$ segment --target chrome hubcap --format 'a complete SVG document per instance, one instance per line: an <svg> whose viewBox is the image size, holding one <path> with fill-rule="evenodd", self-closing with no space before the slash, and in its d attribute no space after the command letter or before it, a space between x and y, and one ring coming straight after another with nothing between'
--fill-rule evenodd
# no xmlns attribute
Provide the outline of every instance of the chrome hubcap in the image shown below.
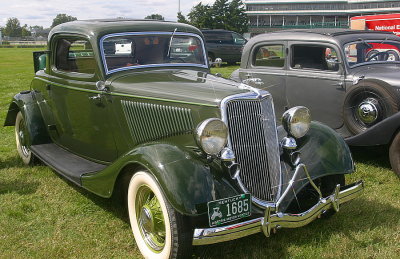
<svg viewBox="0 0 400 259"><path fill-rule="evenodd" d="M144 240L147 246L155 252L160 252L164 248L165 244L166 233L163 213L159 202L157 198L150 188L146 186L141 186L139 189L137 194L135 208L136 206L136 213L139 229Z"/></svg>
<svg viewBox="0 0 400 259"><path fill-rule="evenodd" d="M25 157L28 157L30 152L26 145L25 130L25 125L23 120L21 120L18 126L18 130L17 133L18 139L21 149L22 152Z"/></svg>
<svg viewBox="0 0 400 259"><path fill-rule="evenodd" d="M360 103L357 110L357 116L363 123L370 124L376 121L378 117L379 113L377 106L377 101L373 98L367 98Z"/></svg>

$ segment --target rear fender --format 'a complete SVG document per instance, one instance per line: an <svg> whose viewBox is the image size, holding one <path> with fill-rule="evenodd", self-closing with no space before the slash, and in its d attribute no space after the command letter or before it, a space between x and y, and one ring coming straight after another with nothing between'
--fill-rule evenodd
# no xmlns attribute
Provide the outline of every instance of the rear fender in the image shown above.
<svg viewBox="0 0 400 259"><path fill-rule="evenodd" d="M50 138L48 134L39 108L36 101L34 99L33 93L30 91L24 91L15 95L9 107L6 117L5 121L4 126L14 126L15 124L16 117L19 111L23 114L29 134L30 138L30 143L27 145L33 145L47 143L51 142Z"/></svg>
<svg viewBox="0 0 400 259"><path fill-rule="evenodd" d="M176 210L185 215L198 215L207 213L207 202L221 198L233 196L241 193L234 186L221 176L222 170L219 166L214 163L209 163L193 151L181 149L181 148L171 144L158 142L139 146L134 149L120 158L107 168L101 172L91 175L84 175L81 180L83 187L103 197L109 197L112 195L118 176L125 168L131 164L138 164L152 174L157 180L162 188L167 199Z"/></svg>

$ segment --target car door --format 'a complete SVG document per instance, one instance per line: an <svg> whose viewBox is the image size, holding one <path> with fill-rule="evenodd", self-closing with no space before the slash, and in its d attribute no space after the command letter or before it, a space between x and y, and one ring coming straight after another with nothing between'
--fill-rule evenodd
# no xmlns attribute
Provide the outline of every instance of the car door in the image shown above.
<svg viewBox="0 0 400 259"><path fill-rule="evenodd" d="M320 121L335 129L339 128L343 125L342 112L342 107L345 93L343 65L338 63L342 60L336 46L328 43L313 43L307 42L293 41L288 43L289 59L286 82L286 94L289 108L300 105L308 107L311 112L313 120Z"/></svg>
<svg viewBox="0 0 400 259"><path fill-rule="evenodd" d="M280 119L287 105L285 93L286 61L285 59L286 55L286 42L279 41L281 42L261 42L255 45L250 52L248 62L245 69L240 69L239 76L242 80L246 80L245 82L251 86L267 90L273 97L276 117Z"/></svg>
<svg viewBox="0 0 400 259"><path fill-rule="evenodd" d="M44 97L53 112L54 124L49 127L52 132L53 140L59 145L72 152L85 157L100 161L111 161L117 157L117 152L112 130L110 125L113 125L113 117L109 116L111 107L105 97L101 92L96 89L96 84L100 79L93 50L89 41L83 38L75 36L61 36L57 35L52 47L53 57L52 56L51 74Z"/></svg>

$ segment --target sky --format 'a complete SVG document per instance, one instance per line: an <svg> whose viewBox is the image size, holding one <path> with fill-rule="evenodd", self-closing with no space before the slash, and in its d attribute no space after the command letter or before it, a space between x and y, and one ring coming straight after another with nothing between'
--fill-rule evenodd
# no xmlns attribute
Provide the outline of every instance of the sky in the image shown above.
<svg viewBox="0 0 400 259"><path fill-rule="evenodd" d="M81 20L87 19L108 18L114 18L118 17L142 19L148 15L156 13L160 14L165 17L165 20L176 21L177 19L178 6L179 0L116 0L112 1L108 0L53 0L49 1L37 0L0 0L0 26L4 26L10 17L15 17L19 19L21 26L25 24L29 26L39 25L45 27L50 27L55 16L60 13L64 13L76 17ZM186 16L192 7L200 2L204 4L211 4L216 0L180 0L181 11Z"/></svg>

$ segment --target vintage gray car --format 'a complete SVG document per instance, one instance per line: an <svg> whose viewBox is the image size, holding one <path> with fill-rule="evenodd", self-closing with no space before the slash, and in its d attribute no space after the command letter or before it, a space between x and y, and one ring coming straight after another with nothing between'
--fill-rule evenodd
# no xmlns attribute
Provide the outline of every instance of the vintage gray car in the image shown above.
<svg viewBox="0 0 400 259"><path fill-rule="evenodd" d="M344 137L349 145L359 146L390 145L389 154L392 167L396 173L400 176L400 135L397 134L400 127L400 115L399 111L400 99L400 79L399 74L400 64L399 60L400 38L389 32L359 31L339 29L329 30L288 30L259 35L251 39L246 45L243 52L240 69L233 72L231 78L269 91L274 98L274 105L278 115L287 109L299 105L307 105L310 109L315 120L325 123L334 129Z"/></svg>

